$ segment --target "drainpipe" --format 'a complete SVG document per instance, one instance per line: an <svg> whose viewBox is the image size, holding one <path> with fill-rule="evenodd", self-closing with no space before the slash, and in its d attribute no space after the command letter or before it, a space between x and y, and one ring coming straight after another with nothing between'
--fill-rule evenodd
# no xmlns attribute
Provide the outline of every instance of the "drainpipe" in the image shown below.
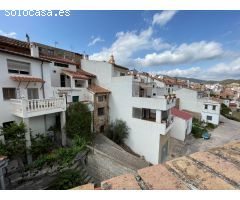
<svg viewBox="0 0 240 200"><path fill-rule="evenodd" d="M43 61L41 62L41 78L42 78L42 80L44 80L44 77L43 77ZM42 91L43 91L43 98L45 99L45 89L43 84ZM44 84L44 83L43 83Z"/></svg>
<svg viewBox="0 0 240 200"><path fill-rule="evenodd" d="M41 76L42 80L44 80L43 73L43 60L41 63ZM46 128L47 127L46 123L47 119L46 121L46 115L44 115L44 127L45 131L47 131ZM43 99L45 99L45 91L44 82L42 87L43 95Z"/></svg>

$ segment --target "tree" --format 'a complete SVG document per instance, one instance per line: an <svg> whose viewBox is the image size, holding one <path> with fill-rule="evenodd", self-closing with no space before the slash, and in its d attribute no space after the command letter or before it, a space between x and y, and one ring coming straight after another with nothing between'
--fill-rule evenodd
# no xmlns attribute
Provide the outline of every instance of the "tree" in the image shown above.
<svg viewBox="0 0 240 200"><path fill-rule="evenodd" d="M3 135L4 135L5 140L5 144L1 144L1 149L5 148L4 149L6 150L4 150L7 155L7 156L11 157L15 156L16 157L24 155L26 152L25 134L27 130L26 127L26 125L22 122L21 121L18 125L16 122L14 122L9 125L5 127L0 127L1 132L0 134Z"/></svg>
<svg viewBox="0 0 240 200"><path fill-rule="evenodd" d="M127 138L129 134L130 129L127 125L125 121L117 119L109 125L105 133L105 134L108 138L112 140L118 144L123 144L125 139L127 139Z"/></svg>
<svg viewBox="0 0 240 200"><path fill-rule="evenodd" d="M76 102L76 103L71 104L68 108L66 112L66 124L65 129L68 136L73 139L75 136L79 136L81 137L90 139L92 134L91 133L91 122L92 124L91 117L91 113L87 105L80 102Z"/></svg>

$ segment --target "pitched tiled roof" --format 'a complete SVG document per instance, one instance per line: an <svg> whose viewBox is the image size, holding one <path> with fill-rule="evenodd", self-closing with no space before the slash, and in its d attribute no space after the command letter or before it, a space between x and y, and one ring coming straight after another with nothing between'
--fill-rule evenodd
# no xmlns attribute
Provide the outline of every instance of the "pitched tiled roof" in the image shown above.
<svg viewBox="0 0 240 200"><path fill-rule="evenodd" d="M40 55L40 58L48 59L49 60L62 63L75 65L79 65L79 64L71 60L62 58L54 57Z"/></svg>
<svg viewBox="0 0 240 200"><path fill-rule="evenodd" d="M30 44L27 42L11 38L0 35L0 42L2 43L11 45L24 48L30 48Z"/></svg>
<svg viewBox="0 0 240 200"><path fill-rule="evenodd" d="M31 76L24 76L20 75L16 75L14 76L10 76L11 79L15 81L24 82L37 82L44 83L45 81L43 79Z"/></svg>
<svg viewBox="0 0 240 200"><path fill-rule="evenodd" d="M81 72L77 71L76 72L71 70L65 70L67 69L61 71L63 72L63 73L67 75L72 77L73 78L83 79L87 80L91 78L90 77L85 75Z"/></svg>
<svg viewBox="0 0 240 200"><path fill-rule="evenodd" d="M97 94L98 93L108 93L112 92L104 88L94 84L92 84L88 87L88 91L89 90Z"/></svg>
<svg viewBox="0 0 240 200"><path fill-rule="evenodd" d="M93 74L85 71L81 69L79 69L78 72L82 73L84 75L94 78L97 76Z"/></svg>
<svg viewBox="0 0 240 200"><path fill-rule="evenodd" d="M221 190L226 189L231 190L236 189L240 189L240 148L240 141L234 141L221 147L217 147L204 152L199 152L186 156L181 157L168 161L163 164L152 166L138 170L137 173L121 175L105 181L101 183L101 189L109 190L113 189L118 190L129 190L133 189L152 190L181 190L185 189L190 190L194 189L207 190Z"/></svg>
<svg viewBox="0 0 240 200"><path fill-rule="evenodd" d="M180 110L174 107L174 108L171 109L171 114L177 117L181 118L185 120L190 120L188 119L192 118L192 115L186 112Z"/></svg>
<svg viewBox="0 0 240 200"><path fill-rule="evenodd" d="M33 56L21 53L19 53L17 52L4 49L0 49L0 53L1 52L14 55L20 56L36 60L48 62L52 62L47 59L37 57L33 57Z"/></svg>

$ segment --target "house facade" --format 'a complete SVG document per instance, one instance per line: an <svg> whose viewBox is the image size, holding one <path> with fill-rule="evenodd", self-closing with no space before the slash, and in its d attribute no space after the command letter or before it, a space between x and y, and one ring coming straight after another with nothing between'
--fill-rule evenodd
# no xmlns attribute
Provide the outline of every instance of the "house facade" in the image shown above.
<svg viewBox="0 0 240 200"><path fill-rule="evenodd" d="M151 78L145 77L141 75L128 75L128 69L124 67L114 64L112 57L109 62L102 62L90 60L81 60L81 67L83 70L93 74L98 74L95 83L111 91L109 98L109 118L111 122L117 119L121 119L125 121L130 128L130 134L125 143L135 152L145 157L146 160L154 164L165 161L168 154L170 144L169 141L170 134L169 132L172 127L173 118L172 118L170 110L175 104L175 99L171 97L167 98L164 96L158 96L155 90L156 85Z"/></svg>
<svg viewBox="0 0 240 200"><path fill-rule="evenodd" d="M5 49L0 49L0 57L1 71L2 75L0 79L0 125L4 127L8 125L14 121L18 122L23 121L27 126L28 131L25 136L27 140L27 147L31 146L30 136L34 137L37 134L44 134L48 132L49 128L55 125L57 114L60 118L61 122L63 145L65 145L65 134L62 127L65 125L65 119L66 103L65 96L61 97L54 97L51 85L50 68L50 61L30 55L23 54ZM3 135L1 139L4 143L5 139Z"/></svg>
<svg viewBox="0 0 240 200"><path fill-rule="evenodd" d="M219 124L220 112L220 103L216 101L211 100L209 97L204 96L204 92L198 91L191 89L186 88L182 88L182 89L176 91L176 95L180 102L179 105L179 109L182 110L186 110L192 112L193 114L197 114L195 116L197 119L199 114L199 120L203 121L217 125Z"/></svg>
<svg viewBox="0 0 240 200"><path fill-rule="evenodd" d="M188 113L180 110L174 107L174 108L171 109L171 112L174 117L173 127L171 130L171 137L172 137L179 140L184 141L185 141L186 136L190 134L192 129L192 116Z"/></svg>

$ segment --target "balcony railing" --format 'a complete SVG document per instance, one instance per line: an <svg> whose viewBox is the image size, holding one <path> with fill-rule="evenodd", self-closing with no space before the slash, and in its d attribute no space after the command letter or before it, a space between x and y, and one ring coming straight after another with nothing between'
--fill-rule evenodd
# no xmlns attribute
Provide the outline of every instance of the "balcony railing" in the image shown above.
<svg viewBox="0 0 240 200"><path fill-rule="evenodd" d="M66 102L65 97L59 97L61 98L45 99L35 99L31 100L23 99L11 99L12 107L12 113L17 116L24 118L26 118L43 115L59 112L67 110L66 109Z"/></svg>

